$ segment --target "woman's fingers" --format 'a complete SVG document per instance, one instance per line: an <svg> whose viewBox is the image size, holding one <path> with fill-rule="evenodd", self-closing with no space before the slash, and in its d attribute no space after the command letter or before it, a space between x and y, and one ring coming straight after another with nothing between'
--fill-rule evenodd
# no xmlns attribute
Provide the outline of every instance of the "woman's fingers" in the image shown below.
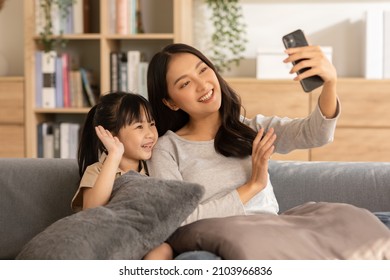
<svg viewBox="0 0 390 280"><path fill-rule="evenodd" d="M259 139L262 134L263 129L260 130L253 143L253 147L252 156L256 158L264 158L268 159L272 154L274 149L274 143L276 139L276 135L273 128L270 128L264 135L259 141Z"/></svg>

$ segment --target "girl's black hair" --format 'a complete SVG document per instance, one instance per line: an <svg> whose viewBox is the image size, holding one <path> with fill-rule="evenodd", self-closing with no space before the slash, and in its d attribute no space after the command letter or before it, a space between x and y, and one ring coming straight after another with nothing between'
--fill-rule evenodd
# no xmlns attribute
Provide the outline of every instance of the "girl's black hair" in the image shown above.
<svg viewBox="0 0 390 280"><path fill-rule="evenodd" d="M85 169L90 165L98 161L101 154L106 151L103 145L97 136L95 131L95 127L100 125L110 132L115 136L118 135L120 129L135 122L142 121L142 112L145 111L148 123L154 120L154 118L150 104L145 98L140 95L126 92L112 92L102 96L97 104L91 108L86 117L81 134L80 142L78 152L78 157L79 173L81 177L84 173Z"/></svg>
<svg viewBox="0 0 390 280"><path fill-rule="evenodd" d="M178 53L189 53L195 55L211 68L215 72L221 88L222 96L222 102L219 110L222 119L222 123L216 135L214 143L216 151L225 156L244 157L252 154L252 142L256 136L256 132L241 121L240 117L242 105L240 97L228 84L217 71L211 61L198 50L186 44L170 44L161 51L155 54L149 64L147 75L148 98L156 118L156 125L160 136L164 135L167 130L176 131L185 125L189 120L189 115L182 110L173 111L163 103L163 99L169 99L168 87L166 78L168 66L172 56Z"/></svg>

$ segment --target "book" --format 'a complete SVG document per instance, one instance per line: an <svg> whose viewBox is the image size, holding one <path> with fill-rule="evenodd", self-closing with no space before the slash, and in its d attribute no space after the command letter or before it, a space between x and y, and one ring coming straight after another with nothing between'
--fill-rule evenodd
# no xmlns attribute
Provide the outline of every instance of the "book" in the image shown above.
<svg viewBox="0 0 390 280"><path fill-rule="evenodd" d="M44 32L44 27L46 23L46 20L41 7L41 1L43 0L35 0L35 5L34 9L35 17L35 31L36 35L40 35L40 33Z"/></svg>
<svg viewBox="0 0 390 280"><path fill-rule="evenodd" d="M35 103L37 108L43 107L42 106L42 93L43 83L42 64L42 58L43 52L41 51L36 51L35 54L35 80Z"/></svg>
<svg viewBox="0 0 390 280"><path fill-rule="evenodd" d="M81 74L79 70L71 70L70 73L71 94L71 106L77 108L86 107L86 102L84 101L84 97L82 83L82 79Z"/></svg>
<svg viewBox="0 0 390 280"><path fill-rule="evenodd" d="M114 1L110 0L112 1L107 1L108 8L107 6L108 14L108 28L109 34L115 34L116 32L116 1Z"/></svg>
<svg viewBox="0 0 390 280"><path fill-rule="evenodd" d="M147 76L148 62L145 62L143 61L139 63L138 72L138 93L147 99L148 99L147 82Z"/></svg>
<svg viewBox="0 0 390 280"><path fill-rule="evenodd" d="M61 156L61 141L60 136L61 138L60 131L60 123L54 123L52 124L53 134L53 157L56 158L60 158Z"/></svg>
<svg viewBox="0 0 390 280"><path fill-rule="evenodd" d="M54 142L53 127L51 122L43 122L38 124L38 155L39 158L53 158L54 156L54 145L53 147Z"/></svg>
<svg viewBox="0 0 390 280"><path fill-rule="evenodd" d="M62 58L61 56L57 56L56 59L55 79L56 91L56 98L55 96L56 106L57 108L61 108L64 107L63 96L63 83L62 62Z"/></svg>
<svg viewBox="0 0 390 280"><path fill-rule="evenodd" d="M69 76L69 54L67 53L63 53L61 57L62 61L61 66L62 64L62 76L63 82L62 80L63 92L63 107L67 107L65 108L71 107L71 103L70 90L69 85L70 87Z"/></svg>
<svg viewBox="0 0 390 280"><path fill-rule="evenodd" d="M56 79L55 77L56 61L57 54L56 51L51 51L47 52L43 52L42 55L42 108L56 108L56 87L55 83Z"/></svg>
<svg viewBox="0 0 390 280"><path fill-rule="evenodd" d="M88 106L92 106L96 105L96 101L95 96L92 89L91 84L91 78L90 80L91 75L86 69L82 68L80 68L80 70L84 92L87 98L88 102Z"/></svg>
<svg viewBox="0 0 390 280"><path fill-rule="evenodd" d="M385 10L387 11L384 11L384 57L384 67L383 78L386 79L390 79L390 10Z"/></svg>
<svg viewBox="0 0 390 280"><path fill-rule="evenodd" d="M77 154L79 138L79 134L80 124L76 123L64 122L59 123L60 129L60 158L70 158L75 159L77 158Z"/></svg>
<svg viewBox="0 0 390 280"><path fill-rule="evenodd" d="M119 76L118 69L118 57L117 52L112 51L110 54L110 90L113 91L117 91L118 89L118 83L119 79L118 74Z"/></svg>
<svg viewBox="0 0 390 280"><path fill-rule="evenodd" d="M128 74L127 79L127 86L128 90L134 92L134 93L138 93L139 89L138 84L139 64L141 60L141 55L140 51L136 50L129 50L127 53L127 70Z"/></svg>
<svg viewBox="0 0 390 280"><path fill-rule="evenodd" d="M82 2L85 0L77 0L72 3L73 12L73 33L76 34L80 34L84 33L84 14L83 7L84 3Z"/></svg>
<svg viewBox="0 0 390 280"><path fill-rule="evenodd" d="M365 54L365 79L383 79L383 15L383 10L379 9L369 9L366 13L366 38L365 47L366 45Z"/></svg>
<svg viewBox="0 0 390 280"><path fill-rule="evenodd" d="M128 15L129 9L128 0L116 0L116 33L119 34L126 35L124 34L129 34L128 21Z"/></svg>
<svg viewBox="0 0 390 280"><path fill-rule="evenodd" d="M128 86L127 77L128 79L127 71L128 73L127 66L127 54L123 52L119 52L117 53L118 57L118 61L119 65L118 70L118 76L119 80L118 81L118 89L122 91L127 91L127 84Z"/></svg>

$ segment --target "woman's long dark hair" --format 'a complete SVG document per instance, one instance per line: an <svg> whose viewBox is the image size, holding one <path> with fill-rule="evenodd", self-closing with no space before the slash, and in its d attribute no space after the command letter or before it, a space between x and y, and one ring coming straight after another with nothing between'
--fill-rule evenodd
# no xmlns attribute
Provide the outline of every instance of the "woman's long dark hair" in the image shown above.
<svg viewBox="0 0 390 280"><path fill-rule="evenodd" d="M163 99L169 99L168 87L167 85L166 76L169 63L172 56L178 53L189 53L195 55L211 68L215 73L218 79L221 89L222 97L222 103L219 110L222 120L221 126L217 132L215 139L215 150L225 156L244 157L252 153L252 144L256 135L255 131L240 121L240 114L242 106L240 97L226 82L217 71L214 65L198 50L186 44L172 44L167 46L160 52L156 53L149 64L147 76L148 98L152 106L156 119L156 125L160 136L164 135L167 130L176 131L185 125L189 120L189 115L182 110L173 111L163 103Z"/></svg>
<svg viewBox="0 0 390 280"><path fill-rule="evenodd" d="M118 135L120 129L135 122L142 121L142 112L145 111L148 122L154 121L154 117L152 113L152 109L148 101L140 95L126 92L113 92L102 96L97 104L91 108L86 117L81 134L80 142L78 152L78 157L79 173L81 177L84 173L85 169L90 165L98 161L100 154L106 151L105 148L97 136L95 131L95 127L100 125L110 132L115 136Z"/></svg>

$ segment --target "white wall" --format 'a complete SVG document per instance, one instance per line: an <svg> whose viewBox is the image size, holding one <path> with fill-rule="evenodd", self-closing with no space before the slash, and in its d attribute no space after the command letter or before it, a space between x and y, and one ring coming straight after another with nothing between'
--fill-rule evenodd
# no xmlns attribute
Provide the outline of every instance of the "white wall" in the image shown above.
<svg viewBox="0 0 390 280"><path fill-rule="evenodd" d="M246 59L241 67L227 74L241 76L255 76L255 60L257 49L261 47L274 47L283 49L282 36L299 28L304 31L311 44L333 47L333 61L340 77L364 77L365 27L365 10L372 8L378 8L390 11L390 1L322 1L318 0L312 1L291 1L241 0L249 41L244 55ZM199 22L194 25L194 45L203 50L207 50L208 39L213 29L208 20L209 12L203 0L194 0L194 21Z"/></svg>
<svg viewBox="0 0 390 280"><path fill-rule="evenodd" d="M24 58L24 54L23 50L24 46L23 13L23 0L6 0L3 8L0 12L0 76L24 76L24 64L23 62Z"/></svg>

